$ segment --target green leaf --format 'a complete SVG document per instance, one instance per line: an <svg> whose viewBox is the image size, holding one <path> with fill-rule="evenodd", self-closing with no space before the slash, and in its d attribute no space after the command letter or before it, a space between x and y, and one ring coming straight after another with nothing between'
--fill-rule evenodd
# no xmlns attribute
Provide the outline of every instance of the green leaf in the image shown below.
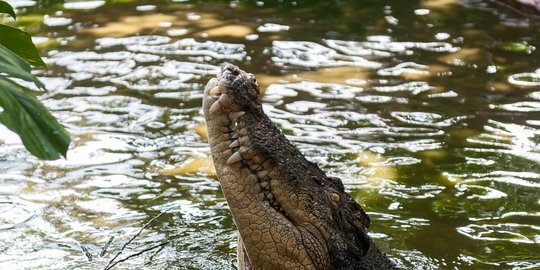
<svg viewBox="0 0 540 270"><path fill-rule="evenodd" d="M41 159L51 160L60 158L60 154L65 157L71 140L67 132L37 99L29 90L0 75L0 105L4 110L0 115L0 122L19 135L27 150L37 157Z"/></svg>
<svg viewBox="0 0 540 270"><path fill-rule="evenodd" d="M0 13L4 13L8 14L14 18L12 19L16 19L16 15L13 9L7 2L1 1L0 2Z"/></svg>
<svg viewBox="0 0 540 270"><path fill-rule="evenodd" d="M1 24L0 25L0 44L1 44L33 65L45 68L47 67L39 55L37 50L31 39L30 34L17 28Z"/></svg>
<svg viewBox="0 0 540 270"><path fill-rule="evenodd" d="M40 88L45 88L42 82L38 80L35 76L31 74L31 67L26 61L15 54L2 45L0 43L0 73L4 73L14 77L28 81L33 82Z"/></svg>

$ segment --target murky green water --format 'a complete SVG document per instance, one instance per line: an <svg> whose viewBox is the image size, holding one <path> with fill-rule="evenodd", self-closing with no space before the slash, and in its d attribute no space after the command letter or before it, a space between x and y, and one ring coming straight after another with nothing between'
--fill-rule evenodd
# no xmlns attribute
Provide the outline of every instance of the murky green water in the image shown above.
<svg viewBox="0 0 540 270"><path fill-rule="evenodd" d="M127 240L155 215L167 209L171 210L147 228L121 257L168 240L166 246L120 264L118 269L235 269L236 232L224 199L209 168L198 168L207 161L209 151L200 126L203 120L200 108L203 84L226 62L234 63L255 74L265 89L265 110L309 159L319 164L331 174L341 177L372 218L371 234L398 264L412 269L537 269L540 265L540 60L540 22L527 19L482 0L441 1L274 1L171 1L124 1L60 2L9 1L19 6L19 23L34 35L51 69L38 73L50 91L40 97L74 136L67 160L44 162L31 157L12 133L0 126L0 269L102 269ZM102 247L114 236L105 256L100 256Z"/></svg>

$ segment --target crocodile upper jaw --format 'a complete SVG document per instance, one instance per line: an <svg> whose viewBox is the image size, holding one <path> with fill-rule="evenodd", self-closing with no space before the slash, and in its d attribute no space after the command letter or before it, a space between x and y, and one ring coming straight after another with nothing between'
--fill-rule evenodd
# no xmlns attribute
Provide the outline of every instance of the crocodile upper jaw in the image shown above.
<svg viewBox="0 0 540 270"><path fill-rule="evenodd" d="M263 130L267 124L271 126L267 135L280 132L263 112L258 97L258 89L255 82L251 85L246 85L252 75L243 73L235 67L231 66L223 69L222 73L207 84L203 97L203 109L207 126L212 156L221 186L251 262L258 269L284 269L284 267L292 267L296 269L318 269L312 261L313 256L325 261L326 250L319 251L318 246L324 246L323 239L314 227L309 224L301 224L294 220L282 206L282 202L290 202L283 193L277 180L281 178L281 173L272 157L258 150L262 147L260 142L261 136L254 138L254 129ZM252 103L241 98L249 95L248 90L239 99L233 91L253 86ZM316 244L314 248L305 247L305 240L309 245ZM287 203L286 209L292 205ZM316 253L309 251L316 249Z"/></svg>

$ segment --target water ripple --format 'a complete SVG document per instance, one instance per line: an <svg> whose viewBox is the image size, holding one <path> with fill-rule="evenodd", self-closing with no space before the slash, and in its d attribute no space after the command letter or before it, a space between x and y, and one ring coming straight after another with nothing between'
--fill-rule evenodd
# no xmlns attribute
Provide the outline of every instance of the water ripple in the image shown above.
<svg viewBox="0 0 540 270"><path fill-rule="evenodd" d="M444 119L441 115L433 113L417 112L390 112L391 116L402 122L409 124L425 126L438 127L447 127L453 125L458 122L462 120L468 118L464 116L453 117L448 119Z"/></svg>
<svg viewBox="0 0 540 270"><path fill-rule="evenodd" d="M30 202L25 200L22 200L15 196L10 196L0 195L0 213L3 213L0 216L0 232L12 229L18 226L23 226L23 224L27 222L35 216L40 214L40 209L45 205Z"/></svg>
<svg viewBox="0 0 540 270"><path fill-rule="evenodd" d="M399 185L394 185L381 189L378 193L394 197L409 199L421 199L432 198L444 190L445 188L441 186L431 185L423 185L418 187Z"/></svg>
<svg viewBox="0 0 540 270"><path fill-rule="evenodd" d="M499 224L472 224L457 228L457 231L462 234L475 240L490 241L506 241L516 243L525 243L529 244L540 243L540 226L526 224L504 223Z"/></svg>
<svg viewBox="0 0 540 270"><path fill-rule="evenodd" d="M269 3L254 9L241 2L220 4L180 3L141 4L94 1L56 5L32 1L9 1L22 8L16 11L22 26L35 33L40 50L49 51L45 60L51 69L35 71L50 90L39 97L73 136L67 160L40 161L30 156L14 133L0 126L0 258L0 269L96 269L121 247L124 242L150 218L171 206L172 210L142 233L134 248L168 239L172 243L159 252L131 260L120 266L127 269L145 268L234 269L236 235L226 202L209 170L201 172L202 164L211 164L200 106L203 83L219 72L219 66L230 61L256 74L264 90L263 108L306 157L333 175L337 174L374 219L370 234L390 257L405 268L440 269L533 269L538 266L540 162L540 121L536 119L540 100L538 69L533 51L511 51L507 46L539 43L533 28L507 28L506 21L534 24L510 13L484 16L469 5L486 6L482 1L462 1L457 5L445 5L453 1L431 1L426 10L397 8L396 4L375 3L376 12L349 7L353 1L342 1L336 14L318 16L317 5L289 7L300 12L282 12L275 18ZM107 255L89 262L80 247L85 245L91 254L97 254L112 235L116 236ZM159 168L183 168L166 174ZM61 11L60 7L93 9ZM103 37L111 33L122 38Z"/></svg>
<svg viewBox="0 0 540 270"><path fill-rule="evenodd" d="M495 172L483 173L473 173L466 176L472 177L471 179L467 179L462 181L461 183L466 183L489 182L496 182L510 185L515 186L519 186L533 188L540 188L540 174L528 173L515 172L503 171L493 171ZM462 177L466 175L457 175L455 176Z"/></svg>
<svg viewBox="0 0 540 270"><path fill-rule="evenodd" d="M540 136L540 129L528 126L510 123L506 123L492 120L488 120L488 124L483 128L487 131L475 137L466 139L470 143L487 147L482 149L472 148L467 148L468 151L473 151L486 153L491 152L502 152L510 154L534 161L540 162L540 146L538 143L538 139Z"/></svg>
<svg viewBox="0 0 540 270"><path fill-rule="evenodd" d="M386 127L368 127L358 128L350 131L351 134L362 135L366 136L367 135L371 136L374 135L385 135L390 137L399 138L415 138L436 137L444 135L444 131L436 129L428 128L401 127Z"/></svg>
<svg viewBox="0 0 540 270"><path fill-rule="evenodd" d="M415 95L428 91L436 89L436 87L430 86L427 82L423 82L417 81L419 82L409 82L397 85L389 86L376 86L372 88L375 90L381 92L396 92L405 91L410 92Z"/></svg>
<svg viewBox="0 0 540 270"><path fill-rule="evenodd" d="M182 39L170 44L151 45L139 44L127 45L126 47L129 51L147 53L161 55L175 55L198 56L206 56L212 59L225 60L243 60L246 56L244 49L245 46L241 44L235 44L212 41L199 42L192 38L185 38L187 39Z"/></svg>
<svg viewBox="0 0 540 270"><path fill-rule="evenodd" d="M368 212L369 216L376 220L393 221L389 223L395 223L390 227L398 229L415 228L419 226L429 226L430 224L429 220L421 218L409 218L405 219L401 216L392 214L375 212Z"/></svg>
<svg viewBox="0 0 540 270"><path fill-rule="evenodd" d="M119 153L119 151L125 151L129 149L129 147L122 135L104 134L99 134L88 134L84 137L75 138L74 141L78 143L77 147L70 149L70 154L67 159L64 160L48 161L47 164L59 168L72 168L88 166L111 164L126 161L133 157L133 153Z"/></svg>
<svg viewBox="0 0 540 270"><path fill-rule="evenodd" d="M417 250L395 250L399 257L400 258L396 258L396 262L398 267L405 269L409 268L409 269L417 267L419 269L440 269L441 262L439 260L430 258L421 252Z"/></svg>
<svg viewBox="0 0 540 270"><path fill-rule="evenodd" d="M382 65L379 63L367 60L359 56L350 56L339 53L332 49L313 42L301 41L273 41L272 46L272 52L273 54L272 61L281 66L286 65L291 65L312 68L348 66L357 66L369 68L377 68Z"/></svg>
<svg viewBox="0 0 540 270"><path fill-rule="evenodd" d="M457 195L466 194L470 194L465 197L468 199L480 199L484 200L493 199L499 199L504 198L509 196L501 191L494 188L484 186L469 184L470 183L474 183L478 181L470 181L466 180L459 183L455 186L458 191Z"/></svg>
<svg viewBox="0 0 540 270"><path fill-rule="evenodd" d="M512 84L520 86L535 87L540 86L540 71L538 71L534 73L523 73L513 74L508 77L508 82Z"/></svg>
<svg viewBox="0 0 540 270"><path fill-rule="evenodd" d="M107 53L85 52L59 52L50 54L55 57L53 61L57 66L62 66L71 71L70 76L77 80L83 80L92 79L96 81L107 82L112 82L134 90L176 90L184 88L196 88L201 87L197 84L191 83L192 80L199 80L202 76L213 75L219 73L219 67L213 65L188 62L182 62L173 60L157 65L151 65L141 66L142 63L156 62L162 60L158 55L124 52L111 52Z"/></svg>
<svg viewBox="0 0 540 270"><path fill-rule="evenodd" d="M502 109L507 111L522 112L540 112L540 102L532 101L521 101L523 102L518 102L507 104L495 106L494 107Z"/></svg>
<svg viewBox="0 0 540 270"><path fill-rule="evenodd" d="M397 66L382 69L378 70L377 73L382 76L399 76L405 73L410 74L418 74L422 75L431 74L427 70L429 67L425 65L421 65L413 62L404 62L406 63L402 63L395 65Z"/></svg>
<svg viewBox="0 0 540 270"><path fill-rule="evenodd" d="M290 27L286 25L282 25L273 23L266 23L262 25L258 27L257 26L257 31L263 33L270 32L274 32L287 31L291 28Z"/></svg>
<svg viewBox="0 0 540 270"><path fill-rule="evenodd" d="M326 40L327 45L335 49L337 49L345 53L353 55L365 53L372 53L372 55L391 56L391 53L409 53L409 49L417 49L435 52L455 52L459 50L459 48L455 47L449 43L443 42L402 42L392 41L392 37L379 35L380 36L368 36L366 41L360 42L333 40Z"/></svg>
<svg viewBox="0 0 540 270"><path fill-rule="evenodd" d="M102 6L107 2L105 1L85 1L83 2L72 2L64 3L64 8L68 9L81 10L88 10L95 9Z"/></svg>
<svg viewBox="0 0 540 270"><path fill-rule="evenodd" d="M121 45L125 46L132 45L144 45L149 46L156 45L160 45L168 43L171 41L171 37L152 35L145 36L134 36L122 38L112 38L108 37L95 39L97 45L96 49L101 49L108 48Z"/></svg>
<svg viewBox="0 0 540 270"><path fill-rule="evenodd" d="M61 52L57 53L50 53L56 59L54 63L60 66L66 67L69 71L77 73L86 73L98 75L111 74L123 75L131 72L136 65L136 61L135 61L132 53L126 52L105 53L87 52Z"/></svg>
<svg viewBox="0 0 540 270"><path fill-rule="evenodd" d="M299 91L308 93L313 96L323 99L342 99L349 100L355 97L359 93L363 91L362 88L338 84L321 83L304 81L300 83L286 84L273 84L268 87L265 93L271 99L276 99L284 97L295 97Z"/></svg>
<svg viewBox="0 0 540 270"><path fill-rule="evenodd" d="M92 130L99 129L110 131L138 132L142 132L144 128L143 124L154 121L158 121L165 109L142 104L141 100L132 97L118 96L89 96L85 97L72 97L68 99L47 99L44 103L58 111L69 111L70 115L61 115L66 118L65 124L73 124L82 127L87 127Z"/></svg>

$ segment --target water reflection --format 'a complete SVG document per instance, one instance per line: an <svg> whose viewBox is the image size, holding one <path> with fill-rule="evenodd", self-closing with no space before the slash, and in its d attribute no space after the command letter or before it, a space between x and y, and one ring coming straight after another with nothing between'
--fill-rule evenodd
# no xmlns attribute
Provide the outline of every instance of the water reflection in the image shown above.
<svg viewBox="0 0 540 270"><path fill-rule="evenodd" d="M339 54L338 52L322 45L313 42L301 41L274 41L272 44L272 51L274 55L271 61L280 66L286 66L290 65L311 68L343 66L348 66L346 65L374 68L381 67L380 63L369 61L359 56Z"/></svg>
<svg viewBox="0 0 540 270"><path fill-rule="evenodd" d="M103 1L83 1L81 2L72 2L64 3L64 7L67 9L84 10L88 10L95 9L102 6L107 2Z"/></svg>
<svg viewBox="0 0 540 270"><path fill-rule="evenodd" d="M528 87L536 86L540 86L540 70L538 70L534 73L524 73L514 74L510 76L509 75L508 81L513 84L521 86L530 86Z"/></svg>
<svg viewBox="0 0 540 270"><path fill-rule="evenodd" d="M508 224L502 224L490 225L492 224L477 225L473 224L465 227L458 228L458 232L474 239L485 241L507 241L517 243L525 243L530 244L539 243L538 233L540 232L540 226L506 223Z"/></svg>
<svg viewBox="0 0 540 270"><path fill-rule="evenodd" d="M100 1L72 2L63 4L16 1L20 20L35 20L35 41L45 48L50 70L36 72L50 91L40 97L74 136L68 159L44 163L27 155L16 136L0 126L0 269L100 269L148 219L167 209L172 209L138 238L126 253L135 252L163 240L171 243L162 249L136 258L120 265L124 269L235 269L236 233L210 163L200 109L201 87L226 62L233 62L254 73L263 87L264 109L308 158L345 181L346 187L364 206L372 218L371 234L399 265L424 269L533 269L538 266L540 161L538 107L538 68L536 23L473 1L434 1L367 4L363 1L321 2L316 4L264 2L262 6L241 1L226 3L121 3ZM114 240L104 256L100 256L103 247L114 235ZM83 248L94 259L90 262Z"/></svg>

